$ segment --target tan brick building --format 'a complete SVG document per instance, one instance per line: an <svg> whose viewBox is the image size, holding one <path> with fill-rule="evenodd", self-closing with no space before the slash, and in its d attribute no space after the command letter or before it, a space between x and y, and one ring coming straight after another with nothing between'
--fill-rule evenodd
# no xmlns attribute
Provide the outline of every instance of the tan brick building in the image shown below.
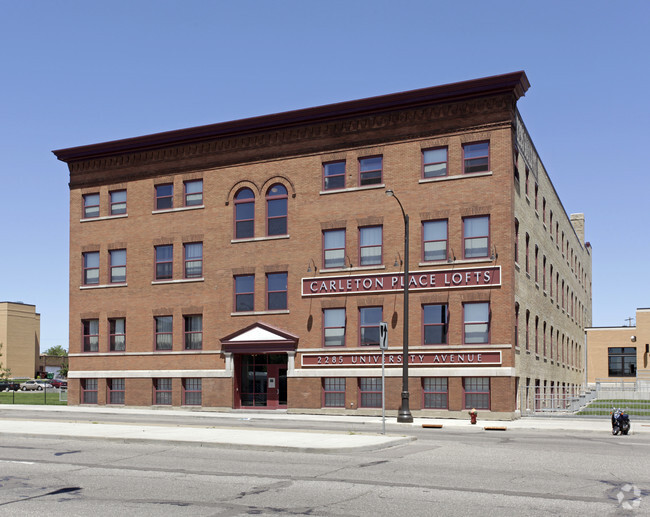
<svg viewBox="0 0 650 517"><path fill-rule="evenodd" d="M401 401L404 243L404 217L399 205L385 194L391 188L410 219L408 353L410 405L413 414L458 416L475 406L486 416L511 418L532 405L536 393L574 393L583 382L582 335L591 318L591 249L584 241L584 218L566 214L515 106L530 85L524 72L123 140L55 151L70 169L70 341L69 404L194 405L210 408L285 408L289 411L377 414L380 402L379 322L388 322L386 407L396 411Z"/></svg>
<svg viewBox="0 0 650 517"><path fill-rule="evenodd" d="M638 308L636 312L635 325L618 327L594 327L586 329L587 351L587 382L591 385L598 383L636 382L640 381L646 385L650 383L650 308Z"/></svg>
<svg viewBox="0 0 650 517"><path fill-rule="evenodd" d="M34 305L25 304L21 302L0 302L0 343L2 347L0 351L0 368L9 368L11 378L33 378L38 368L40 349L40 314L36 313Z"/></svg>

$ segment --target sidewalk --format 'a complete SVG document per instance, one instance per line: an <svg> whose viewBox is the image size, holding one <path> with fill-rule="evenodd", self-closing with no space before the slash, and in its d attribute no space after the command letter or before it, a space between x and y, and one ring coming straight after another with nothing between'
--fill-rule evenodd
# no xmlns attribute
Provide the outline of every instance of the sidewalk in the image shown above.
<svg viewBox="0 0 650 517"><path fill-rule="evenodd" d="M438 426L437 432L447 429L471 432L530 430L557 431L584 431L610 434L611 430L609 418L529 417L513 421L480 421L474 426L467 420L415 418L413 424L396 424L394 417L386 419L387 435L381 435L381 417L288 414L283 412L226 412L116 408L105 407L0 405L0 434L13 434L54 438L103 439L123 442L140 442L195 445L214 447L262 450L283 450L301 452L338 452L380 449L405 444L416 438L404 435L417 428ZM182 425L165 424L93 423L73 421L79 413L126 415L146 415L175 416L182 420ZM280 420L290 421L368 424L370 432L290 430L273 429L273 422ZM25 411L40 411L65 415L70 421L46 421L21 418ZM268 422L268 427L259 428L228 427L227 420ZM650 420L632 421L631 434L650 433ZM214 426L205 421L214 419ZM196 422L198 417L203 421Z"/></svg>

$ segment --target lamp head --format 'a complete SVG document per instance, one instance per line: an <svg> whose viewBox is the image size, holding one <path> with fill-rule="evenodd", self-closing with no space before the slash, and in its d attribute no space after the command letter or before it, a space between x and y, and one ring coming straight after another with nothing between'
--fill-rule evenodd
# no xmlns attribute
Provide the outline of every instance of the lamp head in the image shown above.
<svg viewBox="0 0 650 517"><path fill-rule="evenodd" d="M394 194L393 190L389 189L385 191L385 194L388 196L393 197L394 195Z"/></svg>

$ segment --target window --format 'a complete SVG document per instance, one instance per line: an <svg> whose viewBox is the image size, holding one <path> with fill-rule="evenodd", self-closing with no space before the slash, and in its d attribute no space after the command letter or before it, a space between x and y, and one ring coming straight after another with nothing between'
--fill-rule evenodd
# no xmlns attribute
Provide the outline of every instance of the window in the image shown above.
<svg viewBox="0 0 650 517"><path fill-rule="evenodd" d="M423 161L423 178L428 178L446 176L447 174L447 147L442 148L432 149L422 151Z"/></svg>
<svg viewBox="0 0 650 517"><path fill-rule="evenodd" d="M465 303L463 307L464 311L464 343L468 344L479 343L489 343L489 302L479 302L477 303Z"/></svg>
<svg viewBox="0 0 650 517"><path fill-rule="evenodd" d="M96 379L81 379L81 399L82 403L87 404L97 404L98 380Z"/></svg>
<svg viewBox="0 0 650 517"><path fill-rule="evenodd" d="M345 308L331 308L329 309L323 309L323 334L324 346L345 346L346 317Z"/></svg>
<svg viewBox="0 0 650 517"><path fill-rule="evenodd" d="M83 218L94 218L99 217L100 213L100 195L97 193L93 194L89 194L83 195Z"/></svg>
<svg viewBox="0 0 650 517"><path fill-rule="evenodd" d="M529 256L530 254L530 237L528 233L526 233L525 240L525 254L526 252L525 259L525 272L529 274L530 264Z"/></svg>
<svg viewBox="0 0 650 517"><path fill-rule="evenodd" d="M254 222L255 200L252 190L247 188L243 188L236 194L234 203L235 211L235 239L254 238Z"/></svg>
<svg viewBox="0 0 650 517"><path fill-rule="evenodd" d="M361 346L379 346L379 329L382 318L383 307L366 307L359 309L360 341Z"/></svg>
<svg viewBox="0 0 650 517"><path fill-rule="evenodd" d="M159 379L154 379L154 405L172 405L172 378L161 378Z"/></svg>
<svg viewBox="0 0 650 517"><path fill-rule="evenodd" d="M423 327L424 325L423 335L424 345L447 344L447 306L443 304L432 304L430 305L423 305Z"/></svg>
<svg viewBox="0 0 650 517"><path fill-rule="evenodd" d="M489 253L489 216L480 216L478 217L468 217L463 219L464 237L464 258L470 258L488 257Z"/></svg>
<svg viewBox="0 0 650 517"><path fill-rule="evenodd" d="M199 206L203 205L203 179L193 180L184 182L184 200L185 206Z"/></svg>
<svg viewBox="0 0 650 517"><path fill-rule="evenodd" d="M553 360L554 358L554 348L553 341L554 329L552 325L550 328L549 341L550 339L549 347L549 351L550 359Z"/></svg>
<svg viewBox="0 0 650 517"><path fill-rule="evenodd" d="M514 173L515 186L517 191L519 194L519 190L520 178L518 165L519 157L519 153L517 149L515 149L514 152L513 169Z"/></svg>
<svg viewBox="0 0 650 517"><path fill-rule="evenodd" d="M276 184L269 189L266 196L267 204L267 236L288 235L287 216L287 202L288 198L286 188L280 184Z"/></svg>
<svg viewBox="0 0 650 517"><path fill-rule="evenodd" d="M184 378L183 381L183 405L202 405L202 379L198 378Z"/></svg>
<svg viewBox="0 0 650 517"><path fill-rule="evenodd" d="M323 378L323 407L336 407L345 408L345 396L346 378Z"/></svg>
<svg viewBox="0 0 650 517"><path fill-rule="evenodd" d="M125 318L116 318L114 319L109 319L109 351L125 351Z"/></svg>
<svg viewBox="0 0 650 517"><path fill-rule="evenodd" d="M525 194L528 199L529 193L530 172L527 166L525 169Z"/></svg>
<svg viewBox="0 0 650 517"><path fill-rule="evenodd" d="M170 209L173 208L173 184L165 184L163 185L155 185L155 209L158 210Z"/></svg>
<svg viewBox="0 0 650 517"><path fill-rule="evenodd" d="M436 221L427 221L423 222L423 261L443 261L447 259L447 246L448 225L447 220L440 220Z"/></svg>
<svg viewBox="0 0 650 517"><path fill-rule="evenodd" d="M117 379L107 379L108 403L111 404L125 404L125 378L119 378Z"/></svg>
<svg viewBox="0 0 650 517"><path fill-rule="evenodd" d="M381 378L360 378L359 382L360 400L359 407L368 408L381 408L382 390L382 385Z"/></svg>
<svg viewBox="0 0 650 517"><path fill-rule="evenodd" d="M155 346L156 350L172 350L173 336L172 332L173 330L173 316L155 316Z"/></svg>
<svg viewBox="0 0 650 517"><path fill-rule="evenodd" d="M83 255L83 285L94 285L99 284L99 252L84 252Z"/></svg>
<svg viewBox="0 0 650 517"><path fill-rule="evenodd" d="M99 334L99 319L91 319L82 321L83 331L83 352L98 352Z"/></svg>
<svg viewBox="0 0 650 517"><path fill-rule="evenodd" d="M608 377L636 377L637 357L636 347L608 347Z"/></svg>
<svg viewBox="0 0 650 517"><path fill-rule="evenodd" d="M382 168L383 156L377 156L375 157L359 158L359 169L360 173L359 182L359 186L364 186L378 184L382 184Z"/></svg>
<svg viewBox="0 0 650 517"><path fill-rule="evenodd" d="M125 248L120 250L109 250L110 262L110 283L126 283L126 252Z"/></svg>
<svg viewBox="0 0 650 517"><path fill-rule="evenodd" d="M341 189L345 188L345 174L346 162L344 161L327 163L323 164L323 190L328 190Z"/></svg>
<svg viewBox="0 0 650 517"><path fill-rule="evenodd" d="M553 212L551 209L549 212L549 232L551 240L553 240Z"/></svg>
<svg viewBox="0 0 650 517"><path fill-rule="evenodd" d="M534 206L536 213L538 210L538 194L539 188L537 183L535 184L534 195Z"/></svg>
<svg viewBox="0 0 650 517"><path fill-rule="evenodd" d="M534 261L534 279L535 283L538 283L538 274L539 252L539 248L536 244L535 246Z"/></svg>
<svg viewBox="0 0 650 517"><path fill-rule="evenodd" d="M245 312L254 310L254 282L255 278L254 275L235 276L235 312Z"/></svg>
<svg viewBox="0 0 650 517"><path fill-rule="evenodd" d="M519 222L516 218L515 221L515 225L514 230L515 234L514 251L514 258L516 263L518 263L519 253Z"/></svg>
<svg viewBox="0 0 650 517"><path fill-rule="evenodd" d="M339 229L335 230L327 230L323 231L323 268L340 268L345 267L345 239L346 235L344 229Z"/></svg>
<svg viewBox="0 0 650 517"><path fill-rule="evenodd" d="M470 173L485 172L489 171L489 142L483 142L479 143L467 144L463 145L464 173Z"/></svg>
<svg viewBox="0 0 650 517"><path fill-rule="evenodd" d="M539 318L537 315L535 318L535 337L534 335L535 343L535 353L539 355Z"/></svg>
<svg viewBox="0 0 650 517"><path fill-rule="evenodd" d="M288 275L285 271L280 273L267 273L267 310L280 310L287 309L288 305L287 300L287 285Z"/></svg>
<svg viewBox="0 0 650 517"><path fill-rule="evenodd" d="M171 279L173 275L173 245L163 245L155 247L155 279L158 280Z"/></svg>
<svg viewBox="0 0 650 517"><path fill-rule="evenodd" d="M525 321L526 319L525 338L525 346L526 350L529 350L530 346L530 331L529 333L530 325L530 311L526 309L526 314Z"/></svg>
<svg viewBox="0 0 650 517"><path fill-rule="evenodd" d="M514 339L514 343L517 348L519 345L518 341L519 323L519 304L515 302L515 325L514 332L515 330Z"/></svg>
<svg viewBox="0 0 650 517"><path fill-rule="evenodd" d="M203 274L202 267L203 262L202 257L203 244L199 242L200 243L190 243L184 244L184 274L185 278L202 278Z"/></svg>
<svg viewBox="0 0 650 517"><path fill-rule="evenodd" d="M185 350L198 350L202 349L202 315L194 315L192 316L184 316L184 336Z"/></svg>
<svg viewBox="0 0 650 517"><path fill-rule="evenodd" d="M127 214L127 190L120 190L110 192L110 214L114 215Z"/></svg>
<svg viewBox="0 0 650 517"><path fill-rule="evenodd" d="M465 409L490 409L490 381L489 377L469 377L463 379L464 395L464 405Z"/></svg>
<svg viewBox="0 0 650 517"><path fill-rule="evenodd" d="M359 244L360 248L359 253L361 266L376 265L382 264L382 243L383 239L382 230L382 226L375 226L360 228L360 237Z"/></svg>
<svg viewBox="0 0 650 517"><path fill-rule="evenodd" d="M424 409L448 409L448 378L423 378L422 381L423 385L424 403Z"/></svg>

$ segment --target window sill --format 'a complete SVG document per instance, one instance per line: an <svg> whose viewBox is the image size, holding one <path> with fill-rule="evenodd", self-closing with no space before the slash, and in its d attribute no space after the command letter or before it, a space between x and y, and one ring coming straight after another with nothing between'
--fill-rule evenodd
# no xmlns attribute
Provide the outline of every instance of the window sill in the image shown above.
<svg viewBox="0 0 650 517"><path fill-rule="evenodd" d="M117 284L112 284L90 285L83 285L78 289L82 290L103 289L112 288L127 287L127 283L121 283Z"/></svg>
<svg viewBox="0 0 650 517"><path fill-rule="evenodd" d="M195 206L186 206L175 208L158 210L154 210L152 211L152 215L177 212L187 211L203 209L205 208L205 205L199 205Z"/></svg>
<svg viewBox="0 0 650 517"><path fill-rule="evenodd" d="M472 264L475 263L490 263L495 261L488 257L483 258L465 259L459 259L451 261L445 261L445 265ZM432 265L426 263L423 265Z"/></svg>
<svg viewBox="0 0 650 517"><path fill-rule="evenodd" d="M323 273L351 272L357 271L372 270L385 270L387 266L383 265L376 265L372 266L359 266L344 268L335 268L321 269L320 272Z"/></svg>
<svg viewBox="0 0 650 517"><path fill-rule="evenodd" d="M259 237L240 239L231 239L231 244L235 244L249 242L267 241L276 240L289 239L291 235L287 234L288 235L273 236Z"/></svg>
<svg viewBox="0 0 650 517"><path fill-rule="evenodd" d="M325 195L341 193L352 192L367 190L378 189L385 188L385 183L379 184L366 186L352 187L340 189L336 189L321 191L318 193L321 195Z"/></svg>
<svg viewBox="0 0 650 517"><path fill-rule="evenodd" d="M254 316L263 315L287 314L291 314L289 310L272 310L270 311L252 311L232 312L230 315L234 317L237 316L247 316L256 315Z"/></svg>
<svg viewBox="0 0 650 517"><path fill-rule="evenodd" d="M418 263L418 266L421 267L442 266L446 266L454 263L453 259L451 262L448 258L447 260L433 261L423 261Z"/></svg>
<svg viewBox="0 0 650 517"><path fill-rule="evenodd" d="M89 222L105 220L120 219L129 217L128 216L128 214L121 214L117 215L114 215L98 217L88 218L82 218L80 219L80 223L84 223Z"/></svg>
<svg viewBox="0 0 650 517"><path fill-rule="evenodd" d="M490 171L485 172L469 173L458 174L449 176L445 176L430 178L422 178L418 180L418 183L422 184L439 182L456 180L472 178L492 176L494 172Z"/></svg>
<svg viewBox="0 0 650 517"><path fill-rule="evenodd" d="M204 282L204 278L202 277L203 278L191 279L187 279L165 280L155 280L151 282L151 285L157 285L176 284L189 283Z"/></svg>

